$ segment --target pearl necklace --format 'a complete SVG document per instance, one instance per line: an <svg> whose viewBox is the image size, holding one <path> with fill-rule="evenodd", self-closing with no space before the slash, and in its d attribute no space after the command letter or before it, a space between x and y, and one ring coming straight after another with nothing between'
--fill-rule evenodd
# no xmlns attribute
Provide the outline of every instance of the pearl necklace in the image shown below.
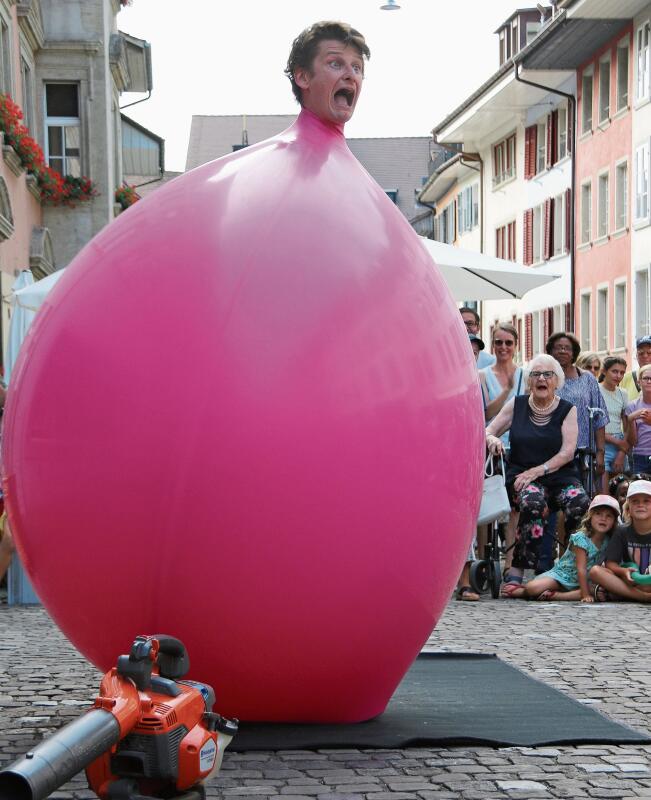
<svg viewBox="0 0 651 800"><path fill-rule="evenodd" d="M553 409L557 403L558 397L554 396L551 402L546 406L542 408L536 405L531 394L529 394L528 402L531 412L531 418L534 424L540 426L548 423Z"/></svg>

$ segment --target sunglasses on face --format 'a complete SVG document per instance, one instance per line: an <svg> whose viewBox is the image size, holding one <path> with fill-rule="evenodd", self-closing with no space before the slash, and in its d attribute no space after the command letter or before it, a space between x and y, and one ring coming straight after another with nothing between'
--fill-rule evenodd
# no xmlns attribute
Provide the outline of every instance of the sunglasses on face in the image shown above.
<svg viewBox="0 0 651 800"><path fill-rule="evenodd" d="M511 347L515 345L515 343L513 340L509 340L495 339L493 342L494 345L499 346L506 346Z"/></svg>
<svg viewBox="0 0 651 800"><path fill-rule="evenodd" d="M541 377L546 380L550 380L556 374L552 371L530 371L530 378L537 379Z"/></svg>

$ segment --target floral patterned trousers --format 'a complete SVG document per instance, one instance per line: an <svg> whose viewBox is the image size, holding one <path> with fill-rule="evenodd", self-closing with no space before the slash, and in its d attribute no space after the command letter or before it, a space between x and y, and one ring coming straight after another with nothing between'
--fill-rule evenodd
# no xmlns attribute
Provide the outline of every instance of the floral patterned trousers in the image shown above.
<svg viewBox="0 0 651 800"><path fill-rule="evenodd" d="M534 481L515 494L515 506L520 512L512 563L515 568L526 569L535 569L544 531L545 519L549 512L550 505L564 513L565 521L565 528L567 536L575 532L589 505L589 498L583 487L578 481L569 483L562 488L554 491L546 488Z"/></svg>

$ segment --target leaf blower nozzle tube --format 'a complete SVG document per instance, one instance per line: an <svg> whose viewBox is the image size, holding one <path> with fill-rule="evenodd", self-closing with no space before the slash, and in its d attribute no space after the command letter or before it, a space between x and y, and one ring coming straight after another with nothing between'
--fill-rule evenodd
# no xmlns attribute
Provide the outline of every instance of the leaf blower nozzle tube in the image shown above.
<svg viewBox="0 0 651 800"><path fill-rule="evenodd" d="M0 772L0 800L43 800L118 742L120 737L120 726L114 715L107 711L95 709L61 729L24 756Z"/></svg>

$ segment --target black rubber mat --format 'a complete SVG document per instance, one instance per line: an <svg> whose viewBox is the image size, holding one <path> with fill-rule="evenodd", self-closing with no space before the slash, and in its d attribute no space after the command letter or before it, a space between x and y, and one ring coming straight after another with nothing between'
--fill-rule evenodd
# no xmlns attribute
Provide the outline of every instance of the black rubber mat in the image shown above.
<svg viewBox="0 0 651 800"><path fill-rule="evenodd" d="M243 722L229 749L233 751L264 750L347 748L402 748L411 746L448 745L529 746L596 743L651 743L651 737L613 721L492 655L445 653L424 653L419 656L405 676L383 714L369 721L353 724L312 724Z"/></svg>

